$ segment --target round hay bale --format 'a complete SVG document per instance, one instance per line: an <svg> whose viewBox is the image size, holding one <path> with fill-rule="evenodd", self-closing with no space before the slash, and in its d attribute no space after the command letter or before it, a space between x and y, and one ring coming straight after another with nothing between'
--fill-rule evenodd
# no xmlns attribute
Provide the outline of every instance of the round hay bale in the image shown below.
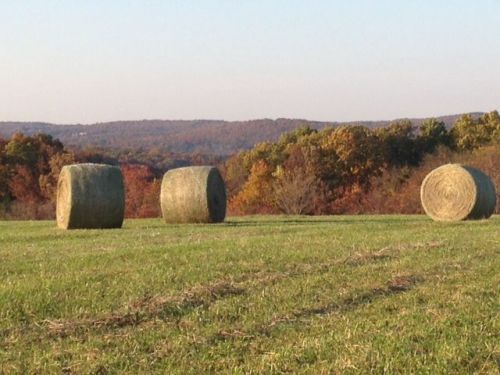
<svg viewBox="0 0 500 375"><path fill-rule="evenodd" d="M496 202L496 195L494 185L489 177L478 169L458 164L446 164L430 172L425 178L421 186L421 202L425 211L433 220L440 221L454 221L474 219L481 219L490 217L494 213Z"/></svg>
<svg viewBox="0 0 500 375"><path fill-rule="evenodd" d="M221 175L215 167L207 166L196 166L192 167L185 167L170 170L163 176L160 199L162 215L166 223L215 223L224 221L226 210L226 194L225 185Z"/></svg>
<svg viewBox="0 0 500 375"><path fill-rule="evenodd" d="M62 168L58 181L56 214L57 226L62 229L91 228L120 228L123 222L125 205L125 194L122 174L119 168L108 165L87 163L69 165Z"/></svg>

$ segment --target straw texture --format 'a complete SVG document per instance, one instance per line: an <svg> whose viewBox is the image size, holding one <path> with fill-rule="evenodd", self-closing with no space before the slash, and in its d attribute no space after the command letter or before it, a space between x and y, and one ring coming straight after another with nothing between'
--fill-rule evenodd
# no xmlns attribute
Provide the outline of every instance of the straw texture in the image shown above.
<svg viewBox="0 0 500 375"><path fill-rule="evenodd" d="M496 203L496 197L495 188L491 180L486 174L475 168L458 164L446 164L430 172L425 178L421 186L421 202L425 211L433 220L440 221L454 221L489 218L493 213Z"/></svg>
<svg viewBox="0 0 500 375"><path fill-rule="evenodd" d="M58 183L56 217L58 227L64 229L89 228L118 228L122 226L124 216L125 198L123 179L120 169L114 166L86 163L88 164L74 164L63 167L59 176Z"/></svg>
<svg viewBox="0 0 500 375"><path fill-rule="evenodd" d="M168 223L215 223L224 221L226 210L226 192L224 182L219 172L215 167L207 166L196 166L173 169L167 172L164 176L162 181L160 201L163 219Z"/></svg>

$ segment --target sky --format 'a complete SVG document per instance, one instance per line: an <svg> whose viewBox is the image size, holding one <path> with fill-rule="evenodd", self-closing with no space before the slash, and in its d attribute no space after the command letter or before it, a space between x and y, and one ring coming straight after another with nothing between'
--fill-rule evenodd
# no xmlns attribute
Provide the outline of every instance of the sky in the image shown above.
<svg viewBox="0 0 500 375"><path fill-rule="evenodd" d="M0 0L0 121L38 121L58 123L90 123L120 120L161 119L209 119L242 120L283 117L325 121L384 120L406 117L422 117L500 109L500 0L459 1L455 0L337 0L214 0L210 1L86 0Z"/></svg>

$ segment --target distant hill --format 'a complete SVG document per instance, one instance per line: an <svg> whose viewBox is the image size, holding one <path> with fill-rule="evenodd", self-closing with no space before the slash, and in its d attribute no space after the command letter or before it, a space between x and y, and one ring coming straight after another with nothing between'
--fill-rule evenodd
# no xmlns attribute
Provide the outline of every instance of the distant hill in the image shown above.
<svg viewBox="0 0 500 375"><path fill-rule="evenodd" d="M170 120L119 121L86 125L79 124L73 125L59 125L47 123L29 122L0 122L0 136L9 137L12 133L21 132L26 134L47 133L61 140L66 146L83 147L92 146L110 148L155 149L162 151L185 153L195 152L204 154L225 155L230 155L240 150L249 149L259 142L276 140L281 134L306 125L312 128L321 129L328 126L335 126L356 124L374 128L388 125L391 121L327 122L320 122L297 119L282 119L263 119L247 121L193 120L182 121ZM445 122L450 128L460 115L439 116L437 119ZM424 119L410 119L418 127ZM479 112L473 116L480 116Z"/></svg>

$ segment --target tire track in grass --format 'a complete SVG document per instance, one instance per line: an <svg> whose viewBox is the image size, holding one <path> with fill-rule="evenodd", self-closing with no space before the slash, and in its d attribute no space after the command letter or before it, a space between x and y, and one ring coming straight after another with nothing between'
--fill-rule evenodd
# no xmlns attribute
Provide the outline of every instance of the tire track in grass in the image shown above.
<svg viewBox="0 0 500 375"><path fill-rule="evenodd" d="M220 299L227 298L245 293L244 289L228 281L222 280L206 285L196 286L185 291L178 295L149 297L136 301L127 308L125 312L116 312L97 318L91 318L73 321L51 320L45 320L44 322L51 336L63 337L80 332L89 330L110 329L121 328L129 326L136 326L146 321L154 319L178 319L199 307L207 307L211 304Z"/></svg>
<svg viewBox="0 0 500 375"><path fill-rule="evenodd" d="M392 260L396 259L402 250L409 250L422 248L424 244L409 244L383 248L377 251L361 251L352 253L339 259L335 259L317 263L301 263L288 265L286 271L276 271L270 270L249 272L232 279L226 278L203 285L198 285L187 289L179 294L168 296L149 296L138 300L120 310L94 318L87 318L71 320L55 319L47 319L24 326L20 329L25 333L31 329L39 332L40 336L47 336L53 338L60 338L92 331L110 330L139 325L152 320L177 321L198 308L206 308L220 300L241 295L248 292L249 288L262 287L276 283L284 279L329 271L333 266L344 265L350 267L356 267L372 263ZM343 308L357 306L378 298L399 292L393 283L384 288L377 288L351 300L347 299L340 303ZM290 317L283 317L282 321L321 314L325 314L335 310L342 310L337 303L295 313ZM17 329L1 332L0 336L5 337ZM433 242L424 246L435 247L441 245ZM277 324L270 322L269 327ZM400 291L406 291L405 287Z"/></svg>
<svg viewBox="0 0 500 375"><path fill-rule="evenodd" d="M259 271L246 273L233 280L229 279L217 280L206 285L199 285L188 289L176 295L166 296L149 296L134 302L121 311L115 312L96 318L89 318L77 320L51 320L47 319L36 325L46 327L51 337L63 337L90 330L97 330L121 328L129 326L135 326L154 319L167 320L177 320L198 308L207 308L219 300L245 294L249 288L262 287L275 283L284 279L329 271L333 266L344 264L351 267L355 267L374 262L383 261L395 258L387 253L387 249L382 249L383 253L379 251L368 253L355 253L344 258L318 263L310 264L306 263L290 265L286 271Z"/></svg>
<svg viewBox="0 0 500 375"><path fill-rule="evenodd" d="M263 336L267 337L271 336L273 331L279 327L288 324L303 323L305 319L327 315L335 312L344 313L354 310L381 299L410 291L425 280L422 276L414 274L401 274L395 275L383 285L368 290L358 295L351 295L339 301L335 301L327 304L322 304L314 307L297 310L285 315L275 317L266 323L254 327L249 330L244 331L237 329L232 330L228 329L221 330L206 341L212 345L214 345L221 341L234 340L252 340L258 336Z"/></svg>

